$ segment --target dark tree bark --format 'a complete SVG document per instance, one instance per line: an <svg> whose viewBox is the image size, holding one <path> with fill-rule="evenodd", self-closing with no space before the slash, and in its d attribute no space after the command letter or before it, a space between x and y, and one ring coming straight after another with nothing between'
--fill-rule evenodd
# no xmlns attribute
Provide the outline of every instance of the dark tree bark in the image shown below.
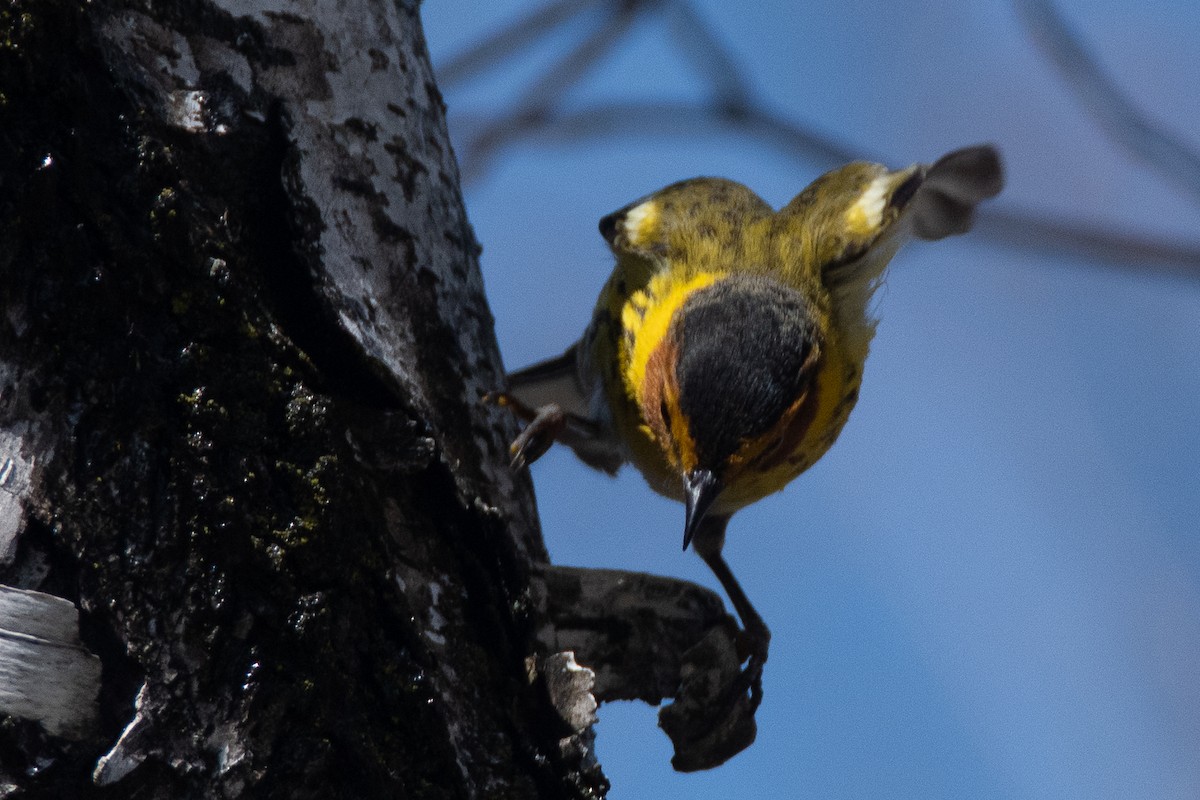
<svg viewBox="0 0 1200 800"><path fill-rule="evenodd" d="M506 468L511 424L477 399L503 380L453 160L414 2L252 3L216 0L157 2L33 0L6 4L0 20L0 584L66 598L77 606L82 647L47 629L4 636L60 649L101 661L98 703L63 725L12 715L0 722L0 796L208 798L567 797L602 794L606 781L535 679L530 573L545 561L528 482ZM10 593L21 608L45 595Z"/></svg>

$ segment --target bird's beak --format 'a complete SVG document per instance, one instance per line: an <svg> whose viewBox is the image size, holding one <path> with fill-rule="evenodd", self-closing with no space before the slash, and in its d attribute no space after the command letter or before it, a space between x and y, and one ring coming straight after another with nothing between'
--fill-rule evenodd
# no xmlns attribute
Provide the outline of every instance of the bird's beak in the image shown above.
<svg viewBox="0 0 1200 800"><path fill-rule="evenodd" d="M689 472L685 478L686 513L683 549L687 549L716 498L724 488L722 483L710 470L697 469Z"/></svg>

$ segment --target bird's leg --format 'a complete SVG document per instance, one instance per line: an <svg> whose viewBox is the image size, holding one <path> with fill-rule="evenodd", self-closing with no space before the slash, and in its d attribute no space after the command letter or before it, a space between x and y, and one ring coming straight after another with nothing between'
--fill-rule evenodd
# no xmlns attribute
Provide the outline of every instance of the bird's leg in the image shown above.
<svg viewBox="0 0 1200 800"><path fill-rule="evenodd" d="M771 634L761 617L746 596L721 554L726 526L729 517L709 517L704 520L694 539L694 547L719 581L743 624L742 639L739 655L748 659L739 690L750 689L752 708L757 708L762 698L761 677L768 653Z"/></svg>
<svg viewBox="0 0 1200 800"><path fill-rule="evenodd" d="M593 440L602 435L595 422L564 411L556 403L549 403L535 408L504 392L488 393L482 398L484 402L510 408L517 417L526 422L526 426L510 445L511 465L514 470L518 470L538 460L557 440L574 448L581 442ZM615 467L605 468L607 472L615 472Z"/></svg>
<svg viewBox="0 0 1200 800"><path fill-rule="evenodd" d="M738 654L748 658L747 666L742 673L742 681L737 690L750 689L752 708L757 708L762 698L762 687L761 680L764 666L767 659L771 633L746 596L720 553L700 554L715 575L729 597L743 625L743 639L744 653L740 647Z"/></svg>

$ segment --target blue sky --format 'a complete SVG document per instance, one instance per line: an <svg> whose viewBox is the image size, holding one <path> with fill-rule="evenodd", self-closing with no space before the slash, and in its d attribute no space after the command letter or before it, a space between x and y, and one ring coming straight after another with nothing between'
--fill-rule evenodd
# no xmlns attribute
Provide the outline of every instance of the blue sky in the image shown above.
<svg viewBox="0 0 1200 800"><path fill-rule="evenodd" d="M1200 282L1012 249L972 236L909 246L898 255L877 301L881 322L856 410L831 453L784 491L734 516L725 555L774 633L756 744L731 762L706 774L676 775L652 707L624 703L601 706L597 749L616 798L1107 798L1163 800L1200 797L1200 403ZM1006 157L1009 183L998 205L1200 245L1200 201L1114 145L1031 42L1010 4L728 3L693 4L733 53L756 93L787 118L824 130L861 153L900 166L980 141L996 142ZM501 347L511 369L559 352L581 334L612 260L595 229L599 217L669 182L706 173L740 180L778 207L832 164L802 160L736 135L699 131L677 136L629 135L575 143L531 142L508 149L465 193ZM699 558L679 552L683 508L652 494L633 470L609 480L556 448L533 467L544 536L556 563L649 571L715 585ZM1200 149L1200 5L1182 2L1061 4L1067 18L1113 78L1156 122ZM661 23L639 26L572 97L579 107L603 98L696 98L695 79ZM435 65L496 28L531 3L427 2L422 9ZM456 116L504 107L556 50L551 41L530 61L446 94L454 134Z"/></svg>

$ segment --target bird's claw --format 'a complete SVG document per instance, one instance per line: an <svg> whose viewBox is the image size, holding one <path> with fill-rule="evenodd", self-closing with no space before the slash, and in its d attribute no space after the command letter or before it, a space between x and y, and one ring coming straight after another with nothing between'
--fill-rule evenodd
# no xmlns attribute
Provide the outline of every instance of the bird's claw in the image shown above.
<svg viewBox="0 0 1200 800"><path fill-rule="evenodd" d="M730 693L735 696L749 692L751 703L751 710L755 710L760 704L763 696L762 685L762 677L769 650L770 632L765 625L760 623L739 631L736 644L739 658L743 659L746 665L730 687Z"/></svg>
<svg viewBox="0 0 1200 800"><path fill-rule="evenodd" d="M556 424L554 420L548 420L539 415L514 440L509 448L511 456L511 467L515 470L519 470L534 462L544 454L554 442L558 431L562 425L561 421Z"/></svg>
<svg viewBox="0 0 1200 800"><path fill-rule="evenodd" d="M483 396L482 401L511 409L521 419L525 420L528 424L514 440L509 447L512 469L519 470L534 462L544 454L562 434L567 424L567 416L558 405L550 404L533 409L505 392L492 392Z"/></svg>

